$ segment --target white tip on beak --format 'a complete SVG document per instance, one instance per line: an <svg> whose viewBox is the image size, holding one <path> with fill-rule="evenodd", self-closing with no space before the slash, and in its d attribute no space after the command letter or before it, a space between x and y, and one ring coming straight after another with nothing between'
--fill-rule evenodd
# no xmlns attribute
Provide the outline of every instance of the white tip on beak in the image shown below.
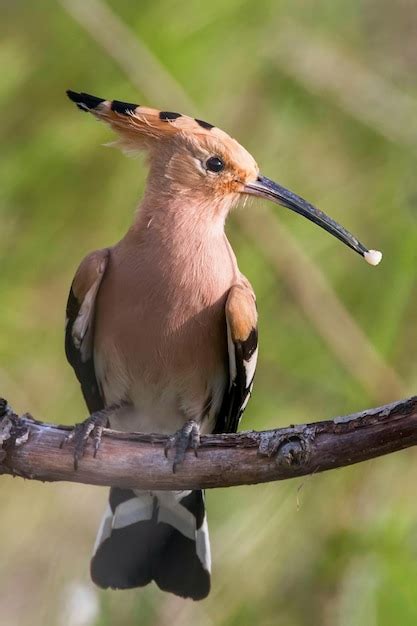
<svg viewBox="0 0 417 626"><path fill-rule="evenodd" d="M375 266L379 264L382 258L382 254L380 251L374 250L368 250L370 251L364 253L364 257L367 262L371 265Z"/></svg>

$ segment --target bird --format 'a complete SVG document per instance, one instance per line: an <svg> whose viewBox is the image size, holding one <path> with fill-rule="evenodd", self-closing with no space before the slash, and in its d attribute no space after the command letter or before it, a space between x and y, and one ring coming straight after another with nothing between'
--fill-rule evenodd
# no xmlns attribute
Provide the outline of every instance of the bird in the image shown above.
<svg viewBox="0 0 417 626"><path fill-rule="evenodd" d="M256 161L247 150L220 128L197 118L117 100L106 100L86 93L67 90L68 97L81 110L108 124L117 136L115 144L127 153L146 152L149 168L146 188L130 228L117 244L89 253L78 267L68 296L65 341L66 356L78 379L90 416L75 427L67 439L73 439L75 467L81 462L88 439L93 436L96 455L104 426L118 430L168 434L167 461L173 448L173 472L185 462L188 448L197 453L200 433L235 433L252 392L258 352L258 318L255 294L249 281L240 271L224 229L227 216L243 197L254 196L272 201L308 218L375 265L381 260L381 252L369 250L342 226L299 196L260 174ZM161 590L198 601L208 596L211 584L211 556L203 491L143 491L111 487L108 505L98 532L90 567L92 580L101 588L122 589L142 587L154 580Z"/></svg>

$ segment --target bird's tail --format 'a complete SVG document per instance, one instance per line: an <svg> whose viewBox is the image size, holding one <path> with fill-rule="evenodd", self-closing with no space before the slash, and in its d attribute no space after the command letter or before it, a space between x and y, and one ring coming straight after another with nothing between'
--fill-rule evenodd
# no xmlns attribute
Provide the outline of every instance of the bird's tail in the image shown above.
<svg viewBox="0 0 417 626"><path fill-rule="evenodd" d="M185 598L202 599L210 592L210 579L211 563L209 539L203 491L163 492L146 492L112 488L110 492L109 503L99 530L91 563L91 579L102 588L124 589L144 586L154 580L160 588Z"/></svg>

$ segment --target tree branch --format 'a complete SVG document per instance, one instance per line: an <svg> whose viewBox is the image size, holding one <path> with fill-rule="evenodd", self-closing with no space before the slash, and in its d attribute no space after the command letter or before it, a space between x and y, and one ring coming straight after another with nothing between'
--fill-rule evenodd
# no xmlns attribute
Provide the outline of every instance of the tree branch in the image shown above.
<svg viewBox="0 0 417 626"><path fill-rule="evenodd" d="M406 448L417 444L417 395L410 398L359 413L324 421L259 432L250 431L232 434L202 436L197 459L190 450L184 462L173 475L172 460L165 457L164 448L167 440L166 436L104 430L101 446L96 458L92 454L92 443L88 443L85 455L75 471L73 464L73 447L70 443L61 450L60 445L70 427L47 424L34 420L29 414L18 418L4 400L0 407L0 439L3 443L0 449L0 473L44 481L68 481L98 485L153 490L225 487L234 485L251 484L286 479L345 466Z"/></svg>

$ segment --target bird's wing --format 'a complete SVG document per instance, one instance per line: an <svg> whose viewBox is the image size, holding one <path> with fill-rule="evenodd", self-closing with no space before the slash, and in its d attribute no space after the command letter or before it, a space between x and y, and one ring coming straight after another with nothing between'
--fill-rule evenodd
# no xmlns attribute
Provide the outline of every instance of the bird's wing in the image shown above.
<svg viewBox="0 0 417 626"><path fill-rule="evenodd" d="M252 289L248 281L242 277L242 283L231 288L227 300L225 310L226 314L229 361L229 387L226 391L222 407L217 419L214 432L236 432L243 412L249 400L251 394L257 361L258 345L257 317L256 300Z"/></svg>
<svg viewBox="0 0 417 626"><path fill-rule="evenodd" d="M91 253L83 260L78 269L72 283L67 303L66 316L65 350L68 361L72 366L80 383L83 394L90 413L100 410L105 406L95 373L93 349L94 321L96 297L107 266L109 255L109 249L103 249Z"/></svg>

